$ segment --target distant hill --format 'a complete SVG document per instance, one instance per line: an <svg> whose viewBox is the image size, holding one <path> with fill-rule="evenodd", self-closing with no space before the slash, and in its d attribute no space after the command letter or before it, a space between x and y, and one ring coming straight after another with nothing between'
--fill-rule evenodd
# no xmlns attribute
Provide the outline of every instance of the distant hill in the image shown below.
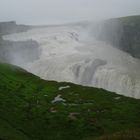
<svg viewBox="0 0 140 140"><path fill-rule="evenodd" d="M38 77L33 75L22 69L18 67L7 64L1 63L0 66L0 139L3 140L97 140L105 140L108 138L112 139L122 140L122 137L130 140L136 140L140 139L139 135L140 125L140 100L135 99L126 97L109 92L102 89L93 88L76 85L69 83L60 83L52 81L48 81L42 80Z"/></svg>

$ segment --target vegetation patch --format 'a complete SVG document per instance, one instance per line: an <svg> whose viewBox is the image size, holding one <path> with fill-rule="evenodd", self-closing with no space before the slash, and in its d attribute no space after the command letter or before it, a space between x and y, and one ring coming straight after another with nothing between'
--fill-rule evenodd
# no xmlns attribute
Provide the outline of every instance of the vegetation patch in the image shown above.
<svg viewBox="0 0 140 140"><path fill-rule="evenodd" d="M33 75L18 67L7 64L0 64L0 139L3 140L92 140L106 140L115 139L114 135L120 140L122 140L122 135L121 137L123 131L132 132L136 138L140 128L140 100L122 96L117 94L100 89L90 87L86 87L69 83L60 83L53 81L47 81L43 80L38 77ZM126 139L128 140L128 137L124 135ZM105 138L109 136L109 139ZM57 98L58 100L54 100Z"/></svg>

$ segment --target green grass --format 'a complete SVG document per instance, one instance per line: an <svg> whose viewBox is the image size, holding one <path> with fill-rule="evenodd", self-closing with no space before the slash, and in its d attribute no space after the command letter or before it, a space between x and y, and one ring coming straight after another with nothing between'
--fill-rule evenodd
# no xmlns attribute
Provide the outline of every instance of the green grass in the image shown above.
<svg viewBox="0 0 140 140"><path fill-rule="evenodd" d="M42 80L38 77L26 72L20 68L7 64L0 64L0 139L3 140L89 140L95 140L102 136L112 135L121 132L125 130L131 131L132 130L140 130L140 100L138 100L126 97L100 89L75 85L71 83L60 83L52 81L48 81ZM57 95L62 95L60 96L67 101L61 102L51 103ZM70 88L59 90L59 87L65 86L69 85ZM121 97L118 99L116 98Z"/></svg>
<svg viewBox="0 0 140 140"><path fill-rule="evenodd" d="M135 15L137 16L130 16L118 18L118 20L119 20L124 24L133 26L137 26L136 25L140 27L140 15Z"/></svg>
<svg viewBox="0 0 140 140"><path fill-rule="evenodd" d="M98 140L139 140L140 138L140 132L139 134L140 131L134 130L130 130L132 131L124 131L110 135L106 136L103 136L97 139Z"/></svg>

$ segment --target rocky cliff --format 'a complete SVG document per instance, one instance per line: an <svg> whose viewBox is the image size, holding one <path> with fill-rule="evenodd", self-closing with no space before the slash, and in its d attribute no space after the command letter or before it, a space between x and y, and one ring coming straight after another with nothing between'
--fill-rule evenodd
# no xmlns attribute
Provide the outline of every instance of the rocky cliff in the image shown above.
<svg viewBox="0 0 140 140"><path fill-rule="evenodd" d="M102 23L103 24L98 25L98 34L96 36L100 39L109 43L114 46L119 48L131 54L133 57L140 58L140 16L131 16L129 17L125 17L114 19L107 20Z"/></svg>
<svg viewBox="0 0 140 140"><path fill-rule="evenodd" d="M0 36L7 34L15 33L19 32L23 32L28 30L32 27L31 26L23 25L17 25L15 21L11 21L9 22L0 22Z"/></svg>
<svg viewBox="0 0 140 140"><path fill-rule="evenodd" d="M0 61L3 62L11 63L12 64L23 65L28 62L32 62L37 59L39 59L40 51L39 46L37 42L32 40L22 41L9 41L1 40L0 43Z"/></svg>
<svg viewBox="0 0 140 140"><path fill-rule="evenodd" d="M23 65L28 62L31 62L37 59L39 59L40 51L39 46L37 42L32 40L20 41L13 41L3 40L3 37L1 36L8 34L12 34L21 32L25 32L30 29L31 29L31 26L23 25L17 25L16 22L12 21L10 22L0 22L0 60L1 62L5 62L19 65Z"/></svg>

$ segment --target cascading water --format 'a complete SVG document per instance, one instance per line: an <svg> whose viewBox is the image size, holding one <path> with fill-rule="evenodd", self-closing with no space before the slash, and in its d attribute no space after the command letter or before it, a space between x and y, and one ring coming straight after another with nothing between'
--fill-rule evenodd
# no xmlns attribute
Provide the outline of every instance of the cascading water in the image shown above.
<svg viewBox="0 0 140 140"><path fill-rule="evenodd" d="M20 66L37 75L47 80L67 81L88 86L93 86L106 89L112 91L116 92L120 94L137 98L140 98L140 60L136 59L132 57L128 54L109 45L104 42L95 39L89 32L88 28L85 28L81 25L76 25L72 25L58 26L50 27L38 28L27 31L27 32L8 35L3 37L3 39L8 40L15 41L32 39L38 42L40 46L42 52L39 59L31 63L27 63L26 65L20 65ZM13 65L17 63L13 61Z"/></svg>

